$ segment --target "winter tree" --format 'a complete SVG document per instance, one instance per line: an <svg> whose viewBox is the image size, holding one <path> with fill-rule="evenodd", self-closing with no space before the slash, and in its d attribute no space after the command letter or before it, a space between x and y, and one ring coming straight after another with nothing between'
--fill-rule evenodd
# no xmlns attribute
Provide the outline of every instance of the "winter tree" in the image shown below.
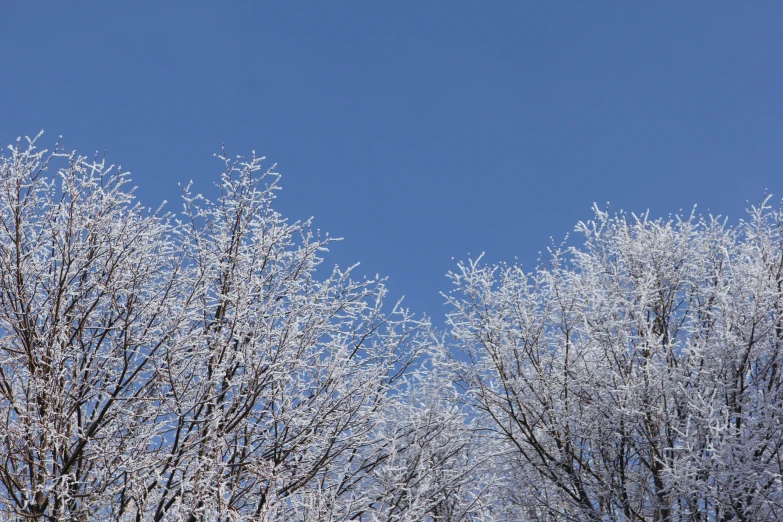
<svg viewBox="0 0 783 522"><path fill-rule="evenodd" d="M463 263L450 275L455 290L448 297L452 310L447 320L465 355L456 372L484 427L493 433L497 468L505 474L505 491L498 494L513 520L572 521L771 521L783 518L783 376L783 214L766 203L751 209L749 218L733 228L722 219L693 216L651 221L647 216L610 215L596 209L594 220L576 227L585 238L583 246L551 248L549 262L528 274L518 266L485 266L479 260Z"/></svg>
<svg viewBox="0 0 783 522"><path fill-rule="evenodd" d="M418 320L400 306L383 305L386 291L382 281L352 278L353 270L325 269L321 259L333 239L321 236L306 222L288 222L271 208L279 176L261 167L262 158L220 158L223 170L214 201L183 188L183 212L150 211L135 202L127 174L103 161L57 150L50 155L30 141L13 144L0 162L0 410L4 425L0 433L0 517L6 520L453 520L468 520L481 504L475 493L469 432L463 413L455 407L448 373L431 370L437 347L426 321Z"/></svg>

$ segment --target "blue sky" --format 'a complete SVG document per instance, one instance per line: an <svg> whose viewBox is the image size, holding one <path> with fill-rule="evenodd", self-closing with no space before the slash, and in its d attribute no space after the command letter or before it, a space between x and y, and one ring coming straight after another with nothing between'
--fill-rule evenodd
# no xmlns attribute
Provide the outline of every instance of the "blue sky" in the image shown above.
<svg viewBox="0 0 783 522"><path fill-rule="evenodd" d="M150 205L178 198L177 182L192 180L206 194L221 170L212 156L224 142L232 155L255 150L277 163L284 180L277 208L293 220L314 216L318 228L345 239L327 259L344 266L360 260L362 273L387 275L393 296L405 295L407 306L441 321L445 310L438 292L449 289L445 274L460 259L486 251L488 261L517 259L530 268L552 238L561 239L578 221L590 218L592 202L659 216L698 204L700 210L742 218L747 201L758 202L766 190L783 197L783 2L432 2L21 2L0 4L0 141L7 144L20 135L47 131L42 143L50 146L62 133L66 147L86 153L107 148L109 159L132 171L141 200Z"/></svg>

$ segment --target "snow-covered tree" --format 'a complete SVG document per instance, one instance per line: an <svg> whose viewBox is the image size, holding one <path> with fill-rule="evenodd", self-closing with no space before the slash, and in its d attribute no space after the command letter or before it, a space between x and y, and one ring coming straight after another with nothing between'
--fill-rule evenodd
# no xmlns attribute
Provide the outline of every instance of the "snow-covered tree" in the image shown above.
<svg viewBox="0 0 783 522"><path fill-rule="evenodd" d="M769 521L783 518L783 376L783 214L764 203L751 209L749 219L732 228L722 219L694 216L657 220L621 214L611 216L596 209L594 220L576 227L586 237L582 247L552 247L548 263L527 274L518 266L485 266L479 260L463 263L450 276L456 288L448 297L452 308L448 322L466 356L456 367L482 425L493 432L497 466L505 475L505 492L499 494L514 520L583 521Z"/></svg>
<svg viewBox="0 0 783 522"><path fill-rule="evenodd" d="M30 143L17 142L0 161L0 414L0 517L4 519L85 520L434 520L447 506L464 521L477 501L461 486L476 478L463 470L470 435L461 413L450 401L449 375L426 364L435 344L426 321L414 319L403 307L384 305L386 290L381 280L352 279L352 270L325 269L321 257L333 240L315 233L308 222L288 222L271 208L279 175L261 168L261 158L221 158L223 170L214 202L183 188L183 212L175 214L147 210L135 203L126 174L104 162L57 150L51 155Z"/></svg>
<svg viewBox="0 0 783 522"><path fill-rule="evenodd" d="M21 517L57 520L86 520L110 509L115 498L135 489L151 464L148 449L157 434L149 422L158 411L159 379L155 360L167 353L169 338L188 320L181 286L176 279L183 261L171 234L168 217L134 205L125 174L99 161L63 153L50 155L18 142L0 161L0 418L0 509L4 518ZM53 177L46 175L55 162L59 164Z"/></svg>

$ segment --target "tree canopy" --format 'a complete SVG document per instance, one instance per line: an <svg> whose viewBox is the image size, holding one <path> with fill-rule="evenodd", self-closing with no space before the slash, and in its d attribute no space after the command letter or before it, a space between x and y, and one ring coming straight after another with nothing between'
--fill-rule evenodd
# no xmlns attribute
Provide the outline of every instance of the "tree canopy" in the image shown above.
<svg viewBox="0 0 783 522"><path fill-rule="evenodd" d="M596 211L593 219L576 227L583 244L554 246L531 273L516 265L485 265L478 259L460 263L451 274L446 333L388 298L384 280L356 277L356 268L327 268L324 259L334 239L319 234L308 222L289 222L272 208L280 176L259 157L218 157L223 171L214 201L184 185L179 213L148 209L135 201L127 175L102 159L36 149L36 140L18 141L0 159L0 417L0 518L12 520L514 521L766 521L783 516L782 483L783 213L764 201L736 226L710 216L675 216L666 220Z"/></svg>

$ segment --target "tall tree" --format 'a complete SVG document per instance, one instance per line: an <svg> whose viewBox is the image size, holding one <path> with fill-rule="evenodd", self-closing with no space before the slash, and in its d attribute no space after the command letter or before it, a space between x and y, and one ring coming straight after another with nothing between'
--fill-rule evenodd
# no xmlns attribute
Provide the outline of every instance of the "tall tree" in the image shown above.
<svg viewBox="0 0 783 522"><path fill-rule="evenodd" d="M158 376L155 360L168 350L168 340L186 319L182 289L177 279L183 261L172 239L167 216L148 212L133 202L125 174L101 161L63 153L52 154L18 143L0 161L0 395L0 413L4 426L0 433L0 505L5 517L16 515L33 518L85 520L109 506L111 498L133 488L133 478L149 464L148 447L154 443L155 431L147 423L157 410ZM53 163L60 163L52 179L46 173Z"/></svg>
<svg viewBox="0 0 783 522"><path fill-rule="evenodd" d="M288 222L271 208L279 175L261 168L262 158L221 158L223 170L214 202L183 188L183 213L150 212L134 202L126 174L98 159L91 160L73 153L39 151L32 140L16 143L0 161L0 411L0 516L5 519L84 520L421 520L435 515L450 501L463 520L473 497L459 489L474 478L457 469L469 446L462 414L446 403L449 377L421 365L435 345L425 321L417 320L403 307L384 305L385 288L381 280L352 279L352 270L324 269L321 257L333 240L313 231L309 222ZM424 383L434 394L419 401L417 388Z"/></svg>
<svg viewBox="0 0 783 522"><path fill-rule="evenodd" d="M484 426L495 434L498 469L503 465L507 477L506 502L515 505L517 518L534 520L701 521L767 521L783 517L783 453L783 380L780 369L783 358L783 213L765 204L751 209L749 219L732 228L719 218L675 217L666 221L621 214L612 216L596 209L595 219L576 228L586 239L580 248L553 247L548 263L527 274L518 266L484 266L479 260L463 263L450 276L456 288L449 298L452 308L448 323L466 355L456 369Z"/></svg>

